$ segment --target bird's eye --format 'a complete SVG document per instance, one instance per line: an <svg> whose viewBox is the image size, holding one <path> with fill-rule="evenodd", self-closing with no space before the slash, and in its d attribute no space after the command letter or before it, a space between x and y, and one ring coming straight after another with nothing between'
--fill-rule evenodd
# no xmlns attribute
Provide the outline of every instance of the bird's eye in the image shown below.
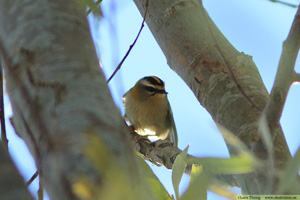
<svg viewBox="0 0 300 200"><path fill-rule="evenodd" d="M154 93L158 90L152 87L146 86L145 86L145 89L151 93Z"/></svg>

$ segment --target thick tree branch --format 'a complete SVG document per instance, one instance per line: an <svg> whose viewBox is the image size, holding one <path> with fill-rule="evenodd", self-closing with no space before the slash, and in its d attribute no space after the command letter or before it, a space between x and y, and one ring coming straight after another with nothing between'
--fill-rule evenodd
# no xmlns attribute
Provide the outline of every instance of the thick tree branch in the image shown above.
<svg viewBox="0 0 300 200"><path fill-rule="evenodd" d="M9 0L2 0L0 4L0 38L8 54L8 63L5 67L8 93L12 104L13 114L13 124L19 135L23 138L34 158L42 181L39 196L43 196L41 189L45 188L51 199L58 199L71 200L82 199L82 186L92 199L114 199L101 197L109 189L114 190L119 187L118 192L113 194L124 197L130 192L128 199L154 199L149 187L145 187L146 181L134 153L130 147L129 136L125 134L126 130L119 112L113 102L102 71L99 67L84 8L73 1L43 1L31 0L30 2ZM95 157L99 165L86 155L85 150L88 146L98 153L96 145L90 145L89 133L95 134L95 140L101 141L102 147L107 153L107 161L103 156ZM115 170L105 166L110 157L113 161ZM126 180L126 185L118 185L120 179ZM116 181L108 181L110 177L115 177ZM115 173L121 173L116 178ZM87 180L89 184L84 184Z"/></svg>
<svg viewBox="0 0 300 200"><path fill-rule="evenodd" d="M284 42L281 56L277 71L276 77L271 93L270 97L265 108L264 112L266 116L270 127L273 127L273 124L279 123L279 122L290 86L295 81L295 77L298 79L299 76L294 76L294 70L295 64L299 50L300 44L300 9L298 8L297 12L294 19L293 23L287 38ZM270 134L275 134L272 130Z"/></svg>
<svg viewBox="0 0 300 200"><path fill-rule="evenodd" d="M200 102L207 110L215 121L230 131L242 141L256 157L262 160L268 160L268 154L265 145L258 130L258 122L269 96L258 71L250 56L241 53L236 50L223 35L210 18L199 0L178 0L174 1L162 0L150 0L148 7L148 14L146 22L168 61L169 66L186 82ZM254 194L269 193L268 188L268 181L264 170L259 170L252 173L237 176L237 181L244 193ZM276 136L273 140L274 152L274 161L275 169L283 169L285 165L291 156L280 125L276 124L273 128ZM142 14L144 9L145 0L133 0ZM235 152L231 145L227 144L230 154L234 156Z"/></svg>

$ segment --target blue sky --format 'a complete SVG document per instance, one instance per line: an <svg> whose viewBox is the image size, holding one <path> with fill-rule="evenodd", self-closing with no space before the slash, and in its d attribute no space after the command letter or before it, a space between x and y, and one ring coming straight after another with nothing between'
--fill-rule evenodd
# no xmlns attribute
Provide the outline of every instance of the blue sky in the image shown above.
<svg viewBox="0 0 300 200"><path fill-rule="evenodd" d="M202 107L193 94L179 76L168 67L166 59L152 35L147 26L145 26L136 44L120 70L109 85L113 94L114 101L123 115L121 96L134 85L137 80L144 76L151 75L157 76L164 80L173 112L179 137L179 148L183 149L190 144L189 153L196 156L228 157L228 152L222 137L208 112ZM209 14L222 32L238 50L252 56L260 72L268 91L272 88L281 52L282 43L286 38L296 11L296 9L262 0L204 0L203 3ZM99 23L89 17L96 48L101 58L103 70L108 78L126 52L136 36L141 25L142 18L132 0L106 0L102 2L104 17ZM292 85L281 119L282 126L290 149L293 155L300 144L300 139L298 135L300 130L298 113L300 113L300 85ZM26 180L28 180L35 171L34 165L26 149L10 128L7 120L10 149L11 153L17 162ZM156 167L149 164L170 193L174 193L171 183L171 171L161 167ZM183 192L187 185L188 177L184 176L180 191ZM208 199L224 199L210 193ZM31 187L35 191L37 187L37 180ZM297 62L296 71L300 72L299 62ZM294 4L300 4L295 0L289 0ZM7 114L10 110L7 104L6 108Z"/></svg>

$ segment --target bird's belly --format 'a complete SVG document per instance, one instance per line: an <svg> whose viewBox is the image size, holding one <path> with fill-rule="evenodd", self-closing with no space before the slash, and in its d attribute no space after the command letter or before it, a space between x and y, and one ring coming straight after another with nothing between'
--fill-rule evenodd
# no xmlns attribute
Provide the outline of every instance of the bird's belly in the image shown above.
<svg viewBox="0 0 300 200"><path fill-rule="evenodd" d="M167 101L163 101L163 103L147 102L143 102L143 105L138 105L133 106L129 105L125 105L127 114L127 117L129 121L136 129L138 133L142 135L153 136L152 140L153 139L165 139L168 135L170 128L166 123L167 119ZM151 106L146 105L147 103L152 104ZM143 110L137 108L140 108L143 107ZM133 118L132 116L139 116Z"/></svg>

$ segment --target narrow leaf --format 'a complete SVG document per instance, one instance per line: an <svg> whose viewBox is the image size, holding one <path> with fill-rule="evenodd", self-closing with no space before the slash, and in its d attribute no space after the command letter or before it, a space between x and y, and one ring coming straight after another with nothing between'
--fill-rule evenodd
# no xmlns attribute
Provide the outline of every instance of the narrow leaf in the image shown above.
<svg viewBox="0 0 300 200"><path fill-rule="evenodd" d="M246 153L244 153L234 157L228 158L202 158L188 157L187 162L190 164L194 163L195 164L202 165L205 171L214 174L237 174L248 173L254 170L258 165L254 159Z"/></svg>
<svg viewBox="0 0 300 200"><path fill-rule="evenodd" d="M264 115L260 118L259 123L259 130L262 136L262 138L267 148L267 149L269 156L273 157L272 153L273 151L273 143L271 137L270 129L269 129L267 121L265 115Z"/></svg>
<svg viewBox="0 0 300 200"><path fill-rule="evenodd" d="M140 164L140 165L143 169L144 174L151 189L152 193L156 198L156 199L163 200L172 200L171 195L169 195L167 191L156 176L151 169L146 163L140 156L138 156L138 160Z"/></svg>
<svg viewBox="0 0 300 200"><path fill-rule="evenodd" d="M172 171L172 179L173 187L175 192L176 198L178 200L179 198L179 185L183 174L185 170L187 165L186 161L187 157L187 153L188 149L189 146L187 146L176 158L174 162L173 168Z"/></svg>
<svg viewBox="0 0 300 200"><path fill-rule="evenodd" d="M263 114L260 119L258 125L260 134L263 142L267 150L268 155L267 160L267 165L268 171L265 173L268 178L266 179L268 180L266 189L265 189L267 193L271 193L272 192L272 188L274 184L274 177L275 171L274 164L273 145L273 141L271 137L271 133L269 128L267 120L265 115Z"/></svg>
<svg viewBox="0 0 300 200"><path fill-rule="evenodd" d="M192 168L191 179L190 184L188 188L184 194L182 195L181 200L201 199L202 200L207 199L207 189L210 183L211 178L210 175L204 172L201 167L193 165Z"/></svg>
<svg viewBox="0 0 300 200"><path fill-rule="evenodd" d="M190 184L193 182L195 177L201 173L202 173L203 169L204 168L200 165L198 165L192 164L192 167L190 180Z"/></svg>
<svg viewBox="0 0 300 200"><path fill-rule="evenodd" d="M235 149L237 151L236 154L239 154L241 152L251 154L245 144L241 141L233 134L227 129L220 125L221 124L216 123L217 126L219 130L223 136L228 146L229 144L230 146L230 147Z"/></svg>
<svg viewBox="0 0 300 200"><path fill-rule="evenodd" d="M236 200L237 198L237 194L233 193L233 192L224 188L214 184L215 185L210 185L208 188L208 189L216 194L220 195L221 196L229 199Z"/></svg>

